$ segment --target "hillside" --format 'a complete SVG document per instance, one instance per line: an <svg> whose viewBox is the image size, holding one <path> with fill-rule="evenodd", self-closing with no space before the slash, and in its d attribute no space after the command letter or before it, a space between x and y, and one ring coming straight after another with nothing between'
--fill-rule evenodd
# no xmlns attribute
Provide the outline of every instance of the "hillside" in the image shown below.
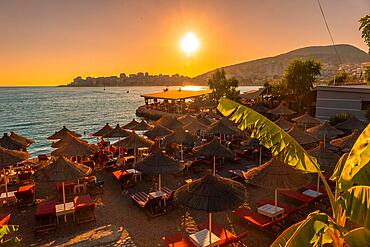
<svg viewBox="0 0 370 247"><path fill-rule="evenodd" d="M324 64L321 79L324 80L330 79L339 70L339 61L334 49L333 46L313 46L309 47L301 48L282 54L276 56L259 59L224 67L225 70L228 77L236 77L241 83L241 85L261 85L267 81L272 81L281 77L287 65L294 59L304 59L313 58L318 60ZM364 67L363 63L370 62L370 55L354 46L342 44L340 45L336 45L336 48L342 61L341 68L345 68L347 72L354 77L360 77L361 71ZM206 83L214 71L210 71L203 74L192 78L191 82L195 84L202 84Z"/></svg>

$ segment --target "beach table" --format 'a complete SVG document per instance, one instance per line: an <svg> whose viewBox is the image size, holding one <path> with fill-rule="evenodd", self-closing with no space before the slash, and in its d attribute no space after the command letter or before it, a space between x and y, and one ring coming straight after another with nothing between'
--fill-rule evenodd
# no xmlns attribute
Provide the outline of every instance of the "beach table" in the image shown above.
<svg viewBox="0 0 370 247"><path fill-rule="evenodd" d="M197 232L193 234L189 235L189 237L192 243L196 246L200 247L204 247L219 246L218 242L220 241L220 238L211 232L211 244L209 235L210 233L208 229L204 229L202 230Z"/></svg>
<svg viewBox="0 0 370 247"><path fill-rule="evenodd" d="M163 198L164 202L164 206L166 206L166 198L170 195L166 195L168 194L162 191L153 191L155 192L150 192L149 195L150 198L153 199L160 197ZM159 204L161 204L160 201Z"/></svg>
<svg viewBox="0 0 370 247"><path fill-rule="evenodd" d="M313 197L315 198L322 195L322 193L314 190L308 189L304 191L301 193L307 196Z"/></svg>
<svg viewBox="0 0 370 247"><path fill-rule="evenodd" d="M134 179L136 182L137 178L138 177L139 177L139 181L143 180L142 179L142 172L139 171L135 169L127 169L126 172L130 173L128 174L133 174Z"/></svg>
<svg viewBox="0 0 370 247"><path fill-rule="evenodd" d="M67 222L67 215L69 214L73 214L73 219L74 217L74 203L72 202L69 202L65 203L65 208L63 203L61 204L56 204L55 208L56 210L57 224L58 222L58 217L60 216L64 216L64 221Z"/></svg>
<svg viewBox="0 0 370 247"><path fill-rule="evenodd" d="M17 200L15 194L16 191L11 191L6 194L6 192L1 193L0 197L0 201L1 207L4 203L5 204L12 202L16 202Z"/></svg>
<svg viewBox="0 0 370 247"><path fill-rule="evenodd" d="M264 215L273 219L277 218L279 216L283 215L284 211L284 208L279 207L274 205L269 204L265 204L265 205L258 207L257 210L258 213Z"/></svg>

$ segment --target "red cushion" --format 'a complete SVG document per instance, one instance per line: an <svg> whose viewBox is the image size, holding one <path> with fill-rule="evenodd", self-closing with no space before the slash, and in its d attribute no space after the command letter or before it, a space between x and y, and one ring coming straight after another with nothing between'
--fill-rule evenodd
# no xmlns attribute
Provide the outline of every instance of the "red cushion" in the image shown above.
<svg viewBox="0 0 370 247"><path fill-rule="evenodd" d="M52 201L43 203L37 205L35 216L37 216L50 215L48 214L55 215L56 213L56 205L55 201Z"/></svg>

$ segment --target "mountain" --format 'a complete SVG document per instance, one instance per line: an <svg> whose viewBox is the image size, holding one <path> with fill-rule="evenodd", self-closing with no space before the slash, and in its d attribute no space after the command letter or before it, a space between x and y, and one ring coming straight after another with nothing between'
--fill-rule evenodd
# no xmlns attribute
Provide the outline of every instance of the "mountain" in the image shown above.
<svg viewBox="0 0 370 247"><path fill-rule="evenodd" d="M343 69L353 77L361 77L364 66L364 63L370 62L370 55L363 51L353 46L345 44L335 45L335 47L341 60L341 64L333 46L314 46L301 48L282 54L273 57L269 57L250 61L224 67L227 77L234 77L238 79L241 85L261 85L268 81L273 81L281 78L287 65L293 60L298 59L307 59L312 58L320 61L323 65L321 80L327 80L332 78L337 73L339 69ZM211 76L214 70L208 72L195 77L190 80L194 84L205 84Z"/></svg>

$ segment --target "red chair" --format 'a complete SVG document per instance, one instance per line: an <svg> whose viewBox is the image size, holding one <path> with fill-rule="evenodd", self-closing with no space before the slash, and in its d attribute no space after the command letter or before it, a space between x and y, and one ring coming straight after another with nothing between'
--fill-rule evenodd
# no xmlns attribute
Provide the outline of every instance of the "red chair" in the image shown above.
<svg viewBox="0 0 370 247"><path fill-rule="evenodd" d="M278 192L288 198L301 202L308 204L313 202L318 199L317 198L308 196L296 191L280 191Z"/></svg>
<svg viewBox="0 0 370 247"><path fill-rule="evenodd" d="M276 219L273 219L255 212L255 211L244 208L238 208L233 211L234 215L260 228L265 229L266 229L272 226L277 225L281 227L279 224L282 220L286 219L288 215L284 214L283 216Z"/></svg>
<svg viewBox="0 0 370 247"><path fill-rule="evenodd" d="M17 191L14 193L17 199L20 206L29 205L34 203L35 201L35 191L36 187L35 184L29 184L31 185L27 185L19 187L18 191Z"/></svg>
<svg viewBox="0 0 370 247"><path fill-rule="evenodd" d="M163 237L164 245L164 246L173 247L195 247L195 246L191 241L188 236L184 236L182 233L178 232L172 235L166 236Z"/></svg>
<svg viewBox="0 0 370 247"><path fill-rule="evenodd" d="M95 213L95 204L92 200L90 196L91 195L82 195L80 196L76 196L74 199L74 207L75 217L77 224L81 224L89 222L94 221L96 220Z"/></svg>
<svg viewBox="0 0 370 247"><path fill-rule="evenodd" d="M51 230L55 230L56 228L56 221L57 223L56 214L56 203L55 201L52 201L43 203L37 205L35 216L36 224L36 234L38 233L47 232Z"/></svg>
<svg viewBox="0 0 370 247"><path fill-rule="evenodd" d="M9 220L10 220L11 214L9 213L3 213L0 217L0 226L2 226L7 225Z"/></svg>
<svg viewBox="0 0 370 247"><path fill-rule="evenodd" d="M231 243L235 242L247 236L247 232L244 232L240 234L236 235L231 232L219 224L215 222L212 222L212 228L211 230L213 234L220 238L218 245L221 246L227 245ZM198 226L200 230L205 229L209 229L209 224L208 222L204 222L204 223L198 225Z"/></svg>

